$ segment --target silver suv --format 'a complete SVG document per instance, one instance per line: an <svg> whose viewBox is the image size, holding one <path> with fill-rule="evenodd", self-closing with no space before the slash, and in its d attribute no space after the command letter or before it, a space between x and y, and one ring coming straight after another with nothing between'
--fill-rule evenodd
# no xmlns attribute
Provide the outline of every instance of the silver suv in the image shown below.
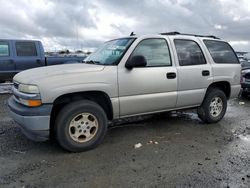
<svg viewBox="0 0 250 188"><path fill-rule="evenodd" d="M241 67L235 53L229 44L213 36L202 36L183 34L174 32L154 35L132 36L112 40L105 43L93 53L81 64L60 65L33 69L21 72L14 77L13 95L8 103L12 117L21 127L25 135L31 139L39 141L47 140L50 135L55 135L60 145L68 151L78 152L94 148L103 140L108 126L108 121L120 118L196 107L200 119L207 123L215 123L221 120L226 112L228 99L236 97L240 90L240 83Z"/></svg>

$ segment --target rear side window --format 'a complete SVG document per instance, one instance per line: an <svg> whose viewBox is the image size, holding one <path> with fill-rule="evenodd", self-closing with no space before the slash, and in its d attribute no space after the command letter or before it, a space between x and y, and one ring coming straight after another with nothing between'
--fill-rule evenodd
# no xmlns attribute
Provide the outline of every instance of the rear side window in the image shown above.
<svg viewBox="0 0 250 188"><path fill-rule="evenodd" d="M184 66L197 65L206 64L206 61L201 49L197 43L195 41L182 39L175 39L174 41L176 50L177 52L179 63L180 66Z"/></svg>
<svg viewBox="0 0 250 188"><path fill-rule="evenodd" d="M0 42L0 57L4 57L9 56L9 46L7 42Z"/></svg>
<svg viewBox="0 0 250 188"><path fill-rule="evenodd" d="M157 39L151 38L153 39L146 39L140 42L132 54L132 56L134 56L141 55L145 57L147 61L147 67L167 66L171 66L171 60L169 48L167 43L165 39Z"/></svg>
<svg viewBox="0 0 250 188"><path fill-rule="evenodd" d="M36 47L34 42L16 42L16 50L17 56L37 56L37 52Z"/></svg>
<svg viewBox="0 0 250 188"><path fill-rule="evenodd" d="M231 46L228 43L220 41L206 40L204 40L204 43L208 49L215 63L235 64L239 64L238 58L237 57Z"/></svg>

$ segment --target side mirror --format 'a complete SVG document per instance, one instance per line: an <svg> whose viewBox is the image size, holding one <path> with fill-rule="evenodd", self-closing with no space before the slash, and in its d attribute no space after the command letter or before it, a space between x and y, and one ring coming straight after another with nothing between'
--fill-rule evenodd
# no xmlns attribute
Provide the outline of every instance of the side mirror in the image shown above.
<svg viewBox="0 0 250 188"><path fill-rule="evenodd" d="M147 64L146 60L144 56L138 55L139 56L134 56L127 61L125 65L125 66L127 69L131 69L135 67L145 67Z"/></svg>

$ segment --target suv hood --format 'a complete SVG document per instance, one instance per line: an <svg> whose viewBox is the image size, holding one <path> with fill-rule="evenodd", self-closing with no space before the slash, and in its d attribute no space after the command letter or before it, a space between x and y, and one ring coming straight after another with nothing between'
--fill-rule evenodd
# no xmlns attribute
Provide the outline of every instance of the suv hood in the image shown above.
<svg viewBox="0 0 250 188"><path fill-rule="evenodd" d="M20 83L29 84L31 84L32 81L36 80L36 81L41 79L53 76L61 75L74 74L82 73L93 72L101 71L105 68L104 67L103 65L81 64L66 64L64 65L59 65L44 67L36 68L23 71L17 74L13 79L13 81Z"/></svg>

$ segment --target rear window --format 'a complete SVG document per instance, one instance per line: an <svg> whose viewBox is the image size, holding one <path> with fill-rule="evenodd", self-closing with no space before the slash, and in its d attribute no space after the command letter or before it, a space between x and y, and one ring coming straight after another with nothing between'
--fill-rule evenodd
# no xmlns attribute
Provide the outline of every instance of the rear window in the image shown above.
<svg viewBox="0 0 250 188"><path fill-rule="evenodd" d="M17 56L37 56L37 52L36 47L34 42L16 42L16 48Z"/></svg>
<svg viewBox="0 0 250 188"><path fill-rule="evenodd" d="M9 55L9 46L7 42L0 42L0 57L10 56Z"/></svg>
<svg viewBox="0 0 250 188"><path fill-rule="evenodd" d="M220 41L204 40L204 43L208 49L215 63L228 64L239 64L238 58L237 57L231 46L228 43Z"/></svg>

